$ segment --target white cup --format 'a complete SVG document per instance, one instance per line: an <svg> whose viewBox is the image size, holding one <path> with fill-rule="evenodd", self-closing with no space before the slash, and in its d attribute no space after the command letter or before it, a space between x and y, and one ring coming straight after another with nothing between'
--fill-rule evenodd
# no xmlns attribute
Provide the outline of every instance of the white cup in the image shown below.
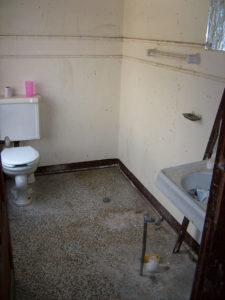
<svg viewBox="0 0 225 300"><path fill-rule="evenodd" d="M5 87L5 93L4 94L5 98L9 98L12 97L12 88L10 87Z"/></svg>

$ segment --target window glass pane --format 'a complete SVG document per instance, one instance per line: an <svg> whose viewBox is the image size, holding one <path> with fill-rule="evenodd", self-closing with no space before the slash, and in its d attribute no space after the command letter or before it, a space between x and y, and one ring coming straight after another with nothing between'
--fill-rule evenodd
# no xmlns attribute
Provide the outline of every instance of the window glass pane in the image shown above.
<svg viewBox="0 0 225 300"><path fill-rule="evenodd" d="M208 26L206 36L206 42L205 49L224 50L225 52L225 0L211 0L211 2L208 21Z"/></svg>

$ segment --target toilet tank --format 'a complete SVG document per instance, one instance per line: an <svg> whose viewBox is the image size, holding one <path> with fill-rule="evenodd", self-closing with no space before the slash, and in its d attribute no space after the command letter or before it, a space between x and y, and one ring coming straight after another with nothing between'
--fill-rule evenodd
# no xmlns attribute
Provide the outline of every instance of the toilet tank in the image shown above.
<svg viewBox="0 0 225 300"><path fill-rule="evenodd" d="M39 106L40 96L35 96L33 97L18 97L4 98L0 98L0 140L4 140L7 135L11 141L20 141L38 139L40 138L39 115Z"/></svg>

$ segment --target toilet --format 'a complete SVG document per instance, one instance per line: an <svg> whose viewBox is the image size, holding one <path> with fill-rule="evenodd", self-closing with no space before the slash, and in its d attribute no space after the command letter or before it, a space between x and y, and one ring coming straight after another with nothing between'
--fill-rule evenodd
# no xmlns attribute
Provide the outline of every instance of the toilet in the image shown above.
<svg viewBox="0 0 225 300"><path fill-rule="evenodd" d="M0 140L5 141L9 140L12 141L28 141L36 139L40 139L39 116L39 108L40 96L36 96L34 97L22 97L0 98ZM31 188L27 186L35 181L34 173L37 169L40 157L38 151L31 146L9 147L6 145L1 153L2 168L4 173L15 178L15 188L11 189L14 195L14 203L19 206L24 206L28 204L32 201L31 192Z"/></svg>

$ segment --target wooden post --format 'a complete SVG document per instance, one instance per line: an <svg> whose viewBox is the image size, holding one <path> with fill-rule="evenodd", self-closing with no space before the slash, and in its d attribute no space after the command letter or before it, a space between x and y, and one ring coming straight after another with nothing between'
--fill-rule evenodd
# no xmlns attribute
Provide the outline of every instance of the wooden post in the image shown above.
<svg viewBox="0 0 225 300"><path fill-rule="evenodd" d="M222 119L223 117L220 133L217 153L214 167L211 187L203 233L198 262L194 279L194 283L192 289L191 300L200 300L213 299L220 300L225 299L225 117L223 112ZM223 101L225 101L225 91L223 94Z"/></svg>
<svg viewBox="0 0 225 300"><path fill-rule="evenodd" d="M178 253L180 249L182 243L184 239L187 228L189 224L189 220L185 217L184 216L183 220L180 230L178 234L178 237L173 250L173 253Z"/></svg>
<svg viewBox="0 0 225 300"><path fill-rule="evenodd" d="M1 248L0 283L0 299L4 300L13 299L15 294L14 292L14 288L12 283L14 278L12 277L13 271L13 262L11 244L10 236L8 219L7 204L4 193L4 186L2 170L1 165L1 156L0 158L0 214L1 212L0 218L0 222L1 244Z"/></svg>

